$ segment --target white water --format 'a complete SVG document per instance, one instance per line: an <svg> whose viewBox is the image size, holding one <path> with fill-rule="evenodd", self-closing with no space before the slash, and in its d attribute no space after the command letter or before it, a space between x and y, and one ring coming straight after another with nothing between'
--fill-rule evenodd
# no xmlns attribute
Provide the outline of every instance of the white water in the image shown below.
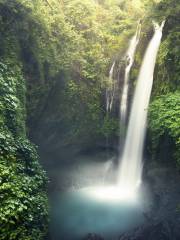
<svg viewBox="0 0 180 240"><path fill-rule="evenodd" d="M115 81L113 80L113 76L115 64L115 61L114 61L111 67L109 74L108 88L106 90L106 110L107 112L111 112L113 104L115 91Z"/></svg>
<svg viewBox="0 0 180 240"><path fill-rule="evenodd" d="M146 130L146 126L148 107L152 88L154 71L156 59L162 36L162 30L165 22L163 22L160 27L157 23L154 23L154 27L155 31L153 36L147 48L142 64L138 78L135 92L132 106L130 116L125 144L123 153L120 166L120 170L118 182L119 187L128 189L128 191L135 191L141 182L142 169L143 167L142 158L144 141Z"/></svg>
<svg viewBox="0 0 180 240"><path fill-rule="evenodd" d="M134 62L134 60L136 49L140 39L141 27L141 23L139 23L135 34L132 38L130 42L129 47L125 55L126 64L124 80L122 93L121 97L120 108L120 123L124 125L125 127L127 115L128 101L129 79L129 77L132 66Z"/></svg>

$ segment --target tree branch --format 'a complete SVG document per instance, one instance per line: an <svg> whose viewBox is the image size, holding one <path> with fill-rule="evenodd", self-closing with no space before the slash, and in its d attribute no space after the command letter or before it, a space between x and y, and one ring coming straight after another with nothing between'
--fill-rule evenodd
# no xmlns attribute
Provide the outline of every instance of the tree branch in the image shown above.
<svg viewBox="0 0 180 240"><path fill-rule="evenodd" d="M48 0L45 0L49 7L53 10L53 8L49 2Z"/></svg>

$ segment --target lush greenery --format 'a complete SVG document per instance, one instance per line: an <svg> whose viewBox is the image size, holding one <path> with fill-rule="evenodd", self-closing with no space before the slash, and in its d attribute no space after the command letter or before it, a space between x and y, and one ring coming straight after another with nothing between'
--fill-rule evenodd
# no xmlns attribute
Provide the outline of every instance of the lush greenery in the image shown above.
<svg viewBox="0 0 180 240"><path fill-rule="evenodd" d="M53 112L56 125L66 129L67 142L72 142L73 140L82 139L81 142L94 141L98 136L111 135L117 135L117 129L110 124L112 121L117 126L116 119L106 118L103 93L107 85L108 70L114 59L122 55L126 49L130 36L134 33L138 20L144 13L144 1L132 0L124 1L101 1L97 2L88 0L84 1L77 0L67 1L50 0L46 1L34 0L30 2L21 0L11 1L2 0L0 6L0 11L2 15L0 25L2 33L6 33L1 41L1 54L18 59L22 61L23 69L28 85L27 99L28 125L31 130L42 125L41 121ZM55 96L53 100L53 109L47 109L47 104L55 91Z"/></svg>
<svg viewBox="0 0 180 240"><path fill-rule="evenodd" d="M180 121L180 108L179 110L180 102L180 94L179 90L180 84L180 29L179 19L180 3L176 1L172 0L162 0L153 10L150 15L152 17L160 21L166 18L166 22L163 33L163 38L158 57L155 78L154 82L152 103L150 107L150 111L149 118L150 128L152 139L152 145L153 149L154 157L157 158L157 154L161 145L165 138L169 140L170 145L168 151L174 153L171 157L172 161L174 157L180 167L180 156L179 147L180 133L179 129Z"/></svg>
<svg viewBox="0 0 180 240"><path fill-rule="evenodd" d="M180 30L179 17L180 5L177 1L171 0L162 0L156 8L154 12L155 17L159 20L166 19L166 22L163 34L163 40L161 46L157 64L156 79L154 87L154 94L157 95L165 94L169 92L173 92L179 89L180 83Z"/></svg>
<svg viewBox="0 0 180 240"><path fill-rule="evenodd" d="M165 137L168 138L166 137L172 138L175 144L176 148L174 152L174 156L176 159L178 164L180 164L180 130L179 126L180 122L180 92L176 91L178 92L166 94L159 97L152 102L150 109L150 121L149 123L152 134L152 148L155 154L160 144L162 144L161 140Z"/></svg>
<svg viewBox="0 0 180 240"><path fill-rule="evenodd" d="M131 76L130 98L132 96L143 54L148 42L152 35L152 19L160 22L166 18L162 41L155 71L152 101L149 111L149 142L152 142L152 153L156 160L161 156L158 154L160 145L165 138L170 139L169 151L175 152L172 156L180 167L180 134L179 129L180 121L179 117L180 113L180 91L179 87L180 73L180 26L179 21L180 3L176 0L73 0L0 0L0 129L0 232L0 240L27 240L42 239L47 230L47 198L45 193L46 177L39 164L36 149L28 140L29 137L40 146L40 153L46 155L51 159L60 154L62 149L67 148L69 153L72 146L80 146L82 151L85 147L105 146L105 137L112 146L119 134L118 112L119 108L119 93L122 87L121 74L123 77L123 57L131 37L134 33L139 19L142 19L142 32ZM108 115L105 108L105 92L109 85L108 76L109 70L114 60L116 61L114 77L117 81L118 89L112 114Z"/></svg>
<svg viewBox="0 0 180 240"><path fill-rule="evenodd" d="M12 66L1 62L0 65L0 199L1 203L0 208L0 239L5 240L15 240L13 239L26 240L41 239L47 233L47 217L48 213L46 192L45 194L46 179L45 175L38 163L38 158L35 147L27 140L25 129L25 84L19 67Z"/></svg>

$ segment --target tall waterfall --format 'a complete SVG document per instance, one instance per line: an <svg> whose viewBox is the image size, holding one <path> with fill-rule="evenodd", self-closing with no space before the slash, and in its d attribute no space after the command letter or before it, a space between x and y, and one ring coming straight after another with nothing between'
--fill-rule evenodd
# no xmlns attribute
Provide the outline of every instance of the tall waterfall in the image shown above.
<svg viewBox="0 0 180 240"><path fill-rule="evenodd" d="M108 88L106 90L106 110L107 112L111 112L113 104L115 91L115 81L113 81L113 76L115 64L115 61L114 61L111 67L109 74Z"/></svg>
<svg viewBox="0 0 180 240"><path fill-rule="evenodd" d="M123 153L121 161L119 177L118 182L119 187L122 188L128 189L128 191L134 191L141 181L142 169L143 167L142 158L144 141L146 129L146 124L148 108L152 88L154 71L156 59L162 36L162 31L165 21L160 26L156 23L154 23L154 34L147 48L142 64L138 78L132 105L130 116L125 144Z"/></svg>
<svg viewBox="0 0 180 240"><path fill-rule="evenodd" d="M124 80L122 93L121 97L120 110L120 121L123 126L125 126L127 116L127 112L128 104L127 106L128 98L129 81L129 77L132 66L134 62L134 58L137 46L139 42L141 30L141 23L139 22L135 35L132 38L130 42L129 47L125 55L126 64Z"/></svg>

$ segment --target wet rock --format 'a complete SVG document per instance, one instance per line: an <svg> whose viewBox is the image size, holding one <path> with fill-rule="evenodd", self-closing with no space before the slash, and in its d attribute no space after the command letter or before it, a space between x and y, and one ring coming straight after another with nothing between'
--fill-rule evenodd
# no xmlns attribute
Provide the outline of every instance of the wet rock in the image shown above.
<svg viewBox="0 0 180 240"><path fill-rule="evenodd" d="M101 236L96 234L90 233L82 240L104 240Z"/></svg>
<svg viewBox="0 0 180 240"><path fill-rule="evenodd" d="M168 222L164 221L165 222L153 223L150 225L142 226L131 232L126 234L122 234L119 239L120 240L179 240L180 238L180 236L178 232L176 232L176 230L172 222Z"/></svg>

